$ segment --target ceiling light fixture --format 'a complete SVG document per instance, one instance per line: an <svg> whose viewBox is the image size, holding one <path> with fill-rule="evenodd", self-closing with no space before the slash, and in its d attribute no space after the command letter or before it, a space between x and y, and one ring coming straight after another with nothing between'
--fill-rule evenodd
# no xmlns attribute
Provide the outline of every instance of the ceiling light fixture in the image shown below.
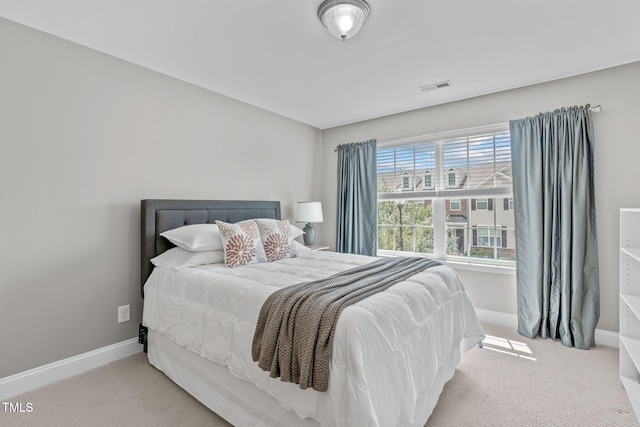
<svg viewBox="0 0 640 427"><path fill-rule="evenodd" d="M318 10L318 17L322 23L332 35L344 41L354 36L361 28L363 24L370 14L370 6L363 0L325 0L320 6Z"/></svg>

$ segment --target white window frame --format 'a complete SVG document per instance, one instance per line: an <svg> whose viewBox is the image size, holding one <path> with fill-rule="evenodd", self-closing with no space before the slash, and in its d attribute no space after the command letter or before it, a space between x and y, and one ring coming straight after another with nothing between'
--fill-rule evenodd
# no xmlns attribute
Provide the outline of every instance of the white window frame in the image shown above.
<svg viewBox="0 0 640 427"><path fill-rule="evenodd" d="M433 227L433 254L416 253L415 255L427 255L453 264L470 266L479 265L479 271L483 271L487 268L505 268L505 274L512 274L512 270L515 266L515 261L494 259L471 258L446 256L446 231L445 198L451 198L455 190L455 198L466 199L470 202L473 198L486 198L488 211L488 198L512 197L512 188L495 188L490 190L464 189L451 188L448 184L449 172L456 173L456 185L458 176L455 170L444 169L443 165L444 153L444 140L493 133L497 134L510 132L508 123L501 124L467 129L389 141L381 141L377 144L379 149L434 142L436 149L436 170L432 175L434 188L428 189L423 186L422 191L416 191L411 196L412 200L426 198L432 200ZM397 193L384 193L382 198L378 197L378 201L393 200L407 197L406 192L404 195ZM393 255L398 252L387 250L377 250L380 255ZM469 228L469 239L471 239L471 228ZM473 243L469 240L469 245Z"/></svg>
<svg viewBox="0 0 640 427"><path fill-rule="evenodd" d="M449 201L450 207L450 211L461 211L462 209L462 205L461 200L463 199L450 199ZM457 207L454 208L454 202L456 203Z"/></svg>

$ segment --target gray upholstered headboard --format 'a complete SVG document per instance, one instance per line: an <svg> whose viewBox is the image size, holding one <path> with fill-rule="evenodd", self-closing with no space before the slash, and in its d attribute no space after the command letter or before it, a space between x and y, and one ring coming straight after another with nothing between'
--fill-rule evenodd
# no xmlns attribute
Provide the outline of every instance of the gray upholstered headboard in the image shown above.
<svg viewBox="0 0 640 427"><path fill-rule="evenodd" d="M184 200L149 199L141 201L141 286L143 286L153 269L150 259L173 247L171 243L159 234L168 230L191 224L213 223L217 220L228 222L236 222L253 218L266 218L281 219L280 202L274 201L239 201L217 200Z"/></svg>

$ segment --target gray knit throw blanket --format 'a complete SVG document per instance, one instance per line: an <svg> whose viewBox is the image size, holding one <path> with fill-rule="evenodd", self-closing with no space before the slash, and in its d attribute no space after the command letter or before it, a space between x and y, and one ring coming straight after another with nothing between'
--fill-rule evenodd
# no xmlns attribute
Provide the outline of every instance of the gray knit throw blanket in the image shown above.
<svg viewBox="0 0 640 427"><path fill-rule="evenodd" d="M328 278L294 285L278 290L269 296L261 308L252 345L252 356L262 369L270 372L270 376L274 378L280 377L281 381L297 383L303 389L310 387L317 391L323 392L328 389L329 372L335 328L340 314L345 308L433 266L440 265L439 262L417 257L391 257L379 259L367 264L333 275Z"/></svg>

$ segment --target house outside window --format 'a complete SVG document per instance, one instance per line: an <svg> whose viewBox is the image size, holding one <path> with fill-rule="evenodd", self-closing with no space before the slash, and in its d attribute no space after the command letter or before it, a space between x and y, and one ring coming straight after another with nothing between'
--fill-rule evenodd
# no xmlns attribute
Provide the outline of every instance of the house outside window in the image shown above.
<svg viewBox="0 0 640 427"><path fill-rule="evenodd" d="M507 124L498 126L487 127L387 142L378 145L378 253L383 254L422 254L439 259L465 260L500 265L515 265L515 247L513 209L502 209L512 204L510 137ZM405 178L422 177L422 183L416 181L409 200L404 193Z"/></svg>

